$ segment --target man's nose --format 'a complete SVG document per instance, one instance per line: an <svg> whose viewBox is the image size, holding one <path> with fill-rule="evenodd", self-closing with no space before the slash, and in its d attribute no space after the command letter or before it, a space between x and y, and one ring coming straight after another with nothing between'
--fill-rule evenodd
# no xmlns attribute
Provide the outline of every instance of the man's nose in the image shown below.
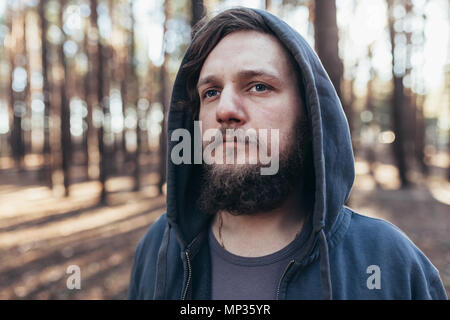
<svg viewBox="0 0 450 320"><path fill-rule="evenodd" d="M236 94L232 88L224 88L221 93L219 102L216 109L216 121L223 126L242 126L246 121L246 115L242 107L240 98L238 94Z"/></svg>

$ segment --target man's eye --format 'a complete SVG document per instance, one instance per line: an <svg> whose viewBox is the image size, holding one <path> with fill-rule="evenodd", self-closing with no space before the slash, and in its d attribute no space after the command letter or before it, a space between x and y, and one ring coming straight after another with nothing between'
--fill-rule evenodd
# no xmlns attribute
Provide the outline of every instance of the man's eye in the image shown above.
<svg viewBox="0 0 450 320"><path fill-rule="evenodd" d="M264 84L257 84L251 88L251 91L262 92L266 91L268 88L268 86Z"/></svg>
<svg viewBox="0 0 450 320"><path fill-rule="evenodd" d="M216 90L211 89L213 90L208 90L204 93L203 98L207 98L214 97L216 94L217 96L218 91Z"/></svg>

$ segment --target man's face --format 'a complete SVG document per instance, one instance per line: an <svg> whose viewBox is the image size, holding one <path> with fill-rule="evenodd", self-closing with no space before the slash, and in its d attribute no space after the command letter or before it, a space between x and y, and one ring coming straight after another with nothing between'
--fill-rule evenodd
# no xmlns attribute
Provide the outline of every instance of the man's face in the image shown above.
<svg viewBox="0 0 450 320"><path fill-rule="evenodd" d="M283 47L273 36L253 31L239 31L224 37L210 53L204 63L198 80L198 93L200 97L200 106L199 119L202 123L202 132L212 128L217 130L232 129L253 130L267 129L269 134L271 129L279 129L279 171L273 175L260 175L261 162L252 162L248 155L250 148L246 148L246 164L204 164L203 183L198 205L207 213L212 214L223 209L233 214L252 214L268 211L280 206L301 180L306 137L308 129L306 117L301 114L302 106L296 74ZM227 154L230 149L239 149L239 143L224 142L222 147ZM265 143L272 157L274 151L271 145L271 138L258 140L259 147Z"/></svg>
<svg viewBox="0 0 450 320"><path fill-rule="evenodd" d="M209 129L255 129L258 134L260 129L268 129L268 136L273 132L269 129L279 129L279 149L282 154L292 143L292 133L301 113L301 100L295 73L283 48L276 38L270 35L254 31L240 31L228 35L221 40L208 56L202 67L197 87L200 100L200 106L199 119L202 123L203 132ZM238 147L232 142L225 142L224 147L224 154L231 148ZM261 137L260 143L267 144L270 150L270 138ZM247 149L247 163L252 163L250 158L258 155L249 154ZM234 163L235 171L240 169ZM223 167L225 165L214 165Z"/></svg>

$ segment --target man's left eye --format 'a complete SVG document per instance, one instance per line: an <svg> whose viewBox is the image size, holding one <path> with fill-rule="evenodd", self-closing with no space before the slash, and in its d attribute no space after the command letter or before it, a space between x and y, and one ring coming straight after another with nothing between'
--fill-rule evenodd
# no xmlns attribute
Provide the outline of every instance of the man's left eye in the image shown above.
<svg viewBox="0 0 450 320"><path fill-rule="evenodd" d="M269 88L264 84L257 84L251 88L251 91L262 92L267 90Z"/></svg>

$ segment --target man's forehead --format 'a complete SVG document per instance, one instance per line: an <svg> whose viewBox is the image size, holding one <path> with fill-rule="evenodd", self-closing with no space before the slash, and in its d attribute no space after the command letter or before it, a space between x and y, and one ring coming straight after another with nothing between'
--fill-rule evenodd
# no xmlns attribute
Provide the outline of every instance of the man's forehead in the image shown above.
<svg viewBox="0 0 450 320"><path fill-rule="evenodd" d="M200 76L197 83L197 88L207 82L212 82L223 74L235 76L241 78L260 76L277 80L281 80L283 74L288 72L288 59L285 50L274 36L254 31L239 31L226 36L217 45L211 52L206 59L201 69Z"/></svg>

